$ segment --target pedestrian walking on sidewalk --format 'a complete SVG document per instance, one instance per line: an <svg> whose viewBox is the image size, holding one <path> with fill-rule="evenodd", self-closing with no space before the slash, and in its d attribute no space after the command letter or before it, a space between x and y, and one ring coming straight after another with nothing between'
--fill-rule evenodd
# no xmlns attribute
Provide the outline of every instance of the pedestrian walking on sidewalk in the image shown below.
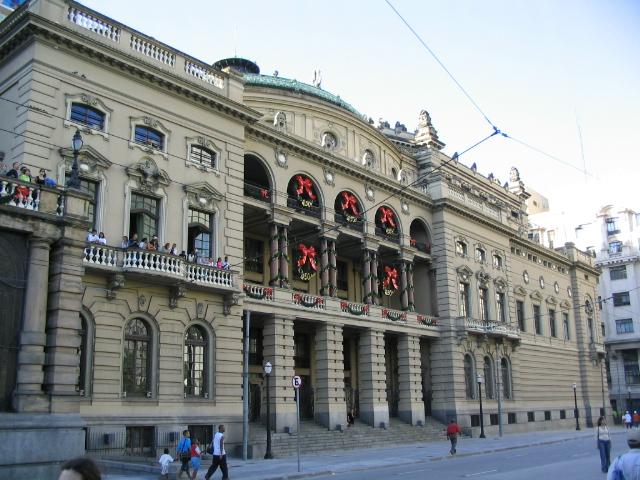
<svg viewBox="0 0 640 480"><path fill-rule="evenodd" d="M626 411L624 416L623 417L624 422L627 429L630 429L632 424L632 418L629 412L630 411Z"/></svg>
<svg viewBox="0 0 640 480"><path fill-rule="evenodd" d="M190 451L192 472L191 477L192 480L196 480L199 469L200 470L202 453L199 447L199 443L197 439L193 439Z"/></svg>
<svg viewBox="0 0 640 480"><path fill-rule="evenodd" d="M454 421L456 420L451 419L449 424L446 430L447 437L451 443L451 447L450 452L451 455L455 455L457 450L456 449L458 436L461 432L459 425Z"/></svg>
<svg viewBox="0 0 640 480"><path fill-rule="evenodd" d="M607 480L640 480L640 430L636 429L631 429L627 434L627 443L630 449L628 452L618 457L611 465L608 472Z"/></svg>
<svg viewBox="0 0 640 480"><path fill-rule="evenodd" d="M597 422L597 430L596 434L597 442L597 448L599 449L601 465L601 469L603 473L607 473L610 465L611 437L606 422L605 417L601 416Z"/></svg>
<svg viewBox="0 0 640 480"><path fill-rule="evenodd" d="M215 435L209 452L212 453L212 463L205 476L205 480L209 480L213 475L219 466L223 475L222 480L229 480L228 469L226 461L226 452L224 448L224 438L225 426L220 424L218 431Z"/></svg>
<svg viewBox="0 0 640 480"><path fill-rule="evenodd" d="M187 472L187 478L190 478L190 473L189 464L191 456L190 455L191 444L190 433L188 430L183 430L183 437L178 445L177 450L177 455L181 463L181 467L179 472L176 478L181 478L183 472Z"/></svg>

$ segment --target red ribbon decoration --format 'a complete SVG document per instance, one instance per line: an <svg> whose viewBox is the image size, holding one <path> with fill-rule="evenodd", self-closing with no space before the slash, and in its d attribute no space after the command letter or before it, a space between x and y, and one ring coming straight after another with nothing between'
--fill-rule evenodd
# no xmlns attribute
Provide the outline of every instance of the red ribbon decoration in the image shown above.
<svg viewBox="0 0 640 480"><path fill-rule="evenodd" d="M398 275L397 269L391 267L385 266L384 268L386 276L383 282L383 287L388 288L390 284L393 286L394 290L398 289L397 279Z"/></svg>
<svg viewBox="0 0 640 480"><path fill-rule="evenodd" d="M297 175L296 178L298 185L296 189L296 193L301 196L305 192L308 198L313 201L317 198L313 191L313 185L312 181L308 178L304 177L300 175Z"/></svg>
<svg viewBox="0 0 640 480"><path fill-rule="evenodd" d="M359 216L358 206L358 202L356 197L348 192L344 191L342 193L343 200L341 204L341 207L344 213L345 212L350 209L354 216Z"/></svg>
<svg viewBox="0 0 640 480"><path fill-rule="evenodd" d="M260 194L261 198L266 199L270 198L269 197L269 190L267 189L260 189Z"/></svg>
<svg viewBox="0 0 640 480"><path fill-rule="evenodd" d="M392 210L383 206L378 210L381 212L380 221L383 225L389 224L392 229L396 227L394 216L394 214Z"/></svg>
<svg viewBox="0 0 640 480"><path fill-rule="evenodd" d="M316 251L314 246L307 247L307 246L303 244L298 244L298 250L300 253L300 257L297 263L297 267L303 267L306 263L308 259L311 268L315 271L317 271L317 267L315 258L316 256Z"/></svg>

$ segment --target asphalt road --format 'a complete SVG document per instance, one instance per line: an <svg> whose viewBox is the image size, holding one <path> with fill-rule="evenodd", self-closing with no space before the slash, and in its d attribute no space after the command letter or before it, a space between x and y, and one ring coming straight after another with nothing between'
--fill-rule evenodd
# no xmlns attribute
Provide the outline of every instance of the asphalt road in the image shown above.
<svg viewBox="0 0 640 480"><path fill-rule="evenodd" d="M478 455L451 457L445 460L399 465L393 468L383 468L315 477L315 479L350 480L367 480L395 478L402 480L423 480L427 478L440 480L459 479L503 480L534 480L547 479L578 480L603 479L607 477L600 471L600 463L595 438L584 438L560 443ZM611 460L627 450L624 436L614 436ZM458 449L459 454L464 454L464 442L460 443Z"/></svg>

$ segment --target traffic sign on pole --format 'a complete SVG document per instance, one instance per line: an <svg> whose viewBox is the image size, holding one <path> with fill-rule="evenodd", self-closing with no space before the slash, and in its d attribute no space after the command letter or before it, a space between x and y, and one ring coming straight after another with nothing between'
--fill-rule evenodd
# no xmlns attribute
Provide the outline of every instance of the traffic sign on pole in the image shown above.
<svg viewBox="0 0 640 480"><path fill-rule="evenodd" d="M301 377L296 375L292 377L292 384L295 389L299 389L302 385L302 381Z"/></svg>

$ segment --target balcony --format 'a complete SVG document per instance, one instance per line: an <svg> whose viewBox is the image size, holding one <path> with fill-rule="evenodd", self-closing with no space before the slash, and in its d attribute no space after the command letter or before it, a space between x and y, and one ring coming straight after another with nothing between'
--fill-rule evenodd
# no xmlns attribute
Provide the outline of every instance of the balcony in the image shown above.
<svg viewBox="0 0 640 480"><path fill-rule="evenodd" d="M206 265L191 263L182 257L153 251L137 250L125 250L113 247L92 244L85 247L83 262L85 268L100 271L110 271L114 273L128 273L136 275L144 275L146 279L154 277L165 283L174 281L188 283L193 286L213 289L227 292L234 289L234 282L235 271L220 269Z"/></svg>
<svg viewBox="0 0 640 480"><path fill-rule="evenodd" d="M334 217L334 221L339 224L347 227L348 228L361 233L364 231L364 224L363 220L354 216L345 216L344 214L335 212Z"/></svg>
<svg viewBox="0 0 640 480"><path fill-rule="evenodd" d="M297 198L287 197L287 206L302 214L313 217L317 218L321 218L321 207L313 205L309 202L308 204L301 203ZM309 201L303 200L304 203Z"/></svg>
<svg viewBox="0 0 640 480"><path fill-rule="evenodd" d="M244 195L262 202L271 203L272 199L272 194L271 190L267 187L260 186L245 182L244 185Z"/></svg>
<svg viewBox="0 0 640 480"><path fill-rule="evenodd" d="M343 313L348 313L355 316L369 316L370 309L369 305L342 300L340 303L340 308Z"/></svg>
<svg viewBox="0 0 640 480"><path fill-rule="evenodd" d="M500 322L480 320L466 317L457 317L458 329L466 333L478 335L485 335L493 337L513 339L514 340L520 340L520 330L516 327Z"/></svg>
<svg viewBox="0 0 640 480"><path fill-rule="evenodd" d="M410 238L410 246L415 248L420 251L427 254L431 254L431 246L429 243L416 241L412 238L411 240Z"/></svg>
<svg viewBox="0 0 640 480"><path fill-rule="evenodd" d="M376 226L375 230L375 234L389 241L399 244L399 240L400 238L399 234L396 229L384 229Z"/></svg>
<svg viewBox="0 0 640 480"><path fill-rule="evenodd" d="M0 205L4 205L30 211L39 212L60 216L64 215L64 191L54 187L45 187L41 185L33 183L20 181L14 178L4 177L0 177Z"/></svg>

